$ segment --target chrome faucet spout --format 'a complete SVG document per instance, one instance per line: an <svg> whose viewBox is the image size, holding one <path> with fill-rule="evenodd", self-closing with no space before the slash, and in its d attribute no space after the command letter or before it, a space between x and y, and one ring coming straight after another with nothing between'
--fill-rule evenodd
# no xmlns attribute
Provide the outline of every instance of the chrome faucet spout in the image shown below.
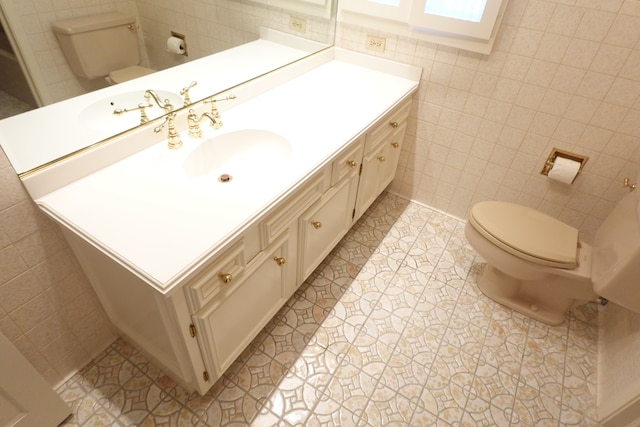
<svg viewBox="0 0 640 427"><path fill-rule="evenodd" d="M169 99L161 100L157 93L153 90L146 90L144 94L145 99L149 104L153 100L157 105L168 113L169 112L173 111L174 108Z"/></svg>

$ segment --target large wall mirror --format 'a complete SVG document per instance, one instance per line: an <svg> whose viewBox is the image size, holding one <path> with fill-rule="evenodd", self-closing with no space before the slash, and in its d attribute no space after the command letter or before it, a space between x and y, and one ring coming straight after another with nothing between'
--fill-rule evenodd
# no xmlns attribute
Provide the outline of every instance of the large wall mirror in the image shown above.
<svg viewBox="0 0 640 427"><path fill-rule="evenodd" d="M30 111L0 121L0 143L19 175L84 147L97 143L138 124L131 114L128 119L120 119L125 125L115 129L101 122L96 125L85 116L92 106L122 94L129 101L128 95L149 89L176 94L196 81L189 94L193 103L309 55L333 44L335 33L336 0L104 0L100 2L52 2L48 0L0 0L0 101L10 109L14 108L5 99L18 99L14 112ZM142 78L113 85L104 78L85 79L73 72L52 29L52 23L62 20L105 13L113 11L135 17L141 66L158 72ZM49 140L71 138L78 141L62 151L50 147L28 146L41 137ZM173 32L185 36L187 55L169 51L168 41ZM279 47L274 51L251 45L265 40ZM58 124L45 126L41 123L62 111ZM192 71L204 67L208 67L206 74Z"/></svg>

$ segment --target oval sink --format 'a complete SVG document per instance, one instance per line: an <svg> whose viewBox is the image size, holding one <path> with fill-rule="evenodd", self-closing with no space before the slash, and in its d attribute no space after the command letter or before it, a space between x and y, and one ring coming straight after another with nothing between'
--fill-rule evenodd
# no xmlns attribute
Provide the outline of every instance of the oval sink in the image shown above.
<svg viewBox="0 0 640 427"><path fill-rule="evenodd" d="M140 125L140 110L131 111L121 114L114 114L114 110L121 109L125 109L130 110L135 108L140 104L145 104L144 90L124 93L116 94L97 101L89 105L80 112L79 117L81 123L90 128L97 130L111 130L115 132L123 131L134 127ZM162 100L168 99L175 109L183 107L183 98L178 94L167 91L159 90L155 91ZM166 113L157 105L152 100L153 107L144 109L150 121Z"/></svg>
<svg viewBox="0 0 640 427"><path fill-rule="evenodd" d="M190 178L199 178L215 174L216 177L222 174L241 174L245 175L279 168L283 162L290 158L292 151L290 143L283 137L275 133L263 130L250 129L231 132L214 137L203 142L192 152L187 156L184 166L185 171Z"/></svg>

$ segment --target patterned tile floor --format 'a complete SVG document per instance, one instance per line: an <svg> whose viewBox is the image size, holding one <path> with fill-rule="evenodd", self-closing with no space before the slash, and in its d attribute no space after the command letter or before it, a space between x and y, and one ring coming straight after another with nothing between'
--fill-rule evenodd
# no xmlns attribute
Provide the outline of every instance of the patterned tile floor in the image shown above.
<svg viewBox="0 0 640 427"><path fill-rule="evenodd" d="M553 426L566 425L595 426L597 308L592 304L583 305L567 316L563 325L550 327L513 312L482 296L474 281L484 263L468 245L463 234L463 222L385 192L207 394L188 393L141 356L133 347L120 338L57 391L74 409L65 426L129 425L152 426L432 426Z"/></svg>

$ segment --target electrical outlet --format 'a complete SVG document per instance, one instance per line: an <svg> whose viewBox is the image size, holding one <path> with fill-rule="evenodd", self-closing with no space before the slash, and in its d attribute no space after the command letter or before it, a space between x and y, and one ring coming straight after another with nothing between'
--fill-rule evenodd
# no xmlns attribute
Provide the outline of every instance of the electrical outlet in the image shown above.
<svg viewBox="0 0 640 427"><path fill-rule="evenodd" d="M385 38L367 35L365 45L366 49L367 49L378 52L384 52L386 39Z"/></svg>
<svg viewBox="0 0 640 427"><path fill-rule="evenodd" d="M306 20L301 18L293 17L295 16L290 16L290 29L303 33L306 32Z"/></svg>

